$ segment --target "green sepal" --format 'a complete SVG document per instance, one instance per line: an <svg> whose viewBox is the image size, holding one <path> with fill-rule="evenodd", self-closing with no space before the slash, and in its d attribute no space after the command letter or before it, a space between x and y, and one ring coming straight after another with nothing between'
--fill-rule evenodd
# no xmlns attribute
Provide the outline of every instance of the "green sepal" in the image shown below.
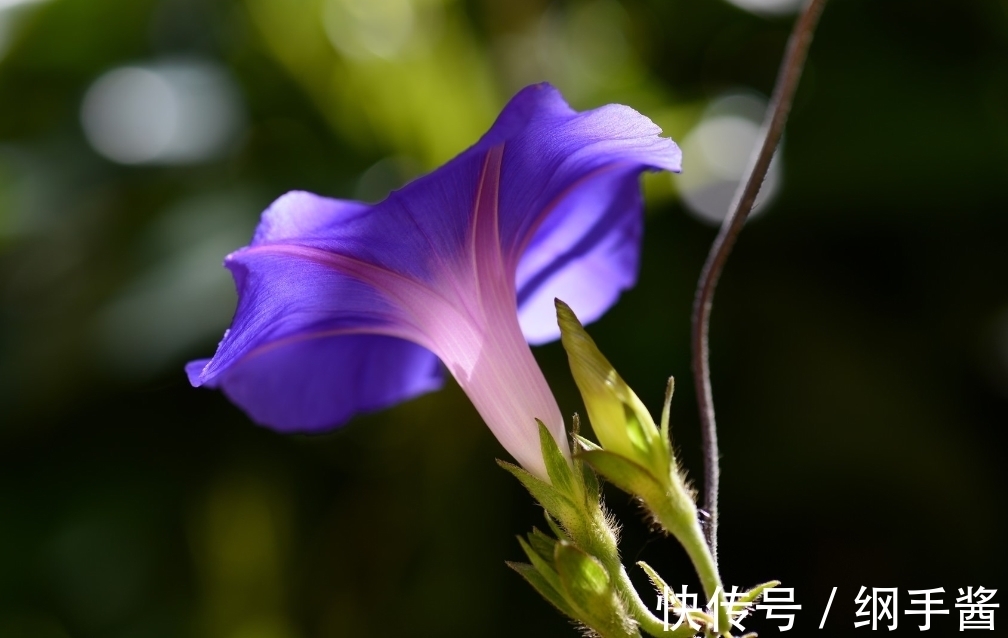
<svg viewBox="0 0 1008 638"><path fill-rule="evenodd" d="M583 487L583 499L586 511L590 511L597 507L601 497L601 488L594 470L583 461L575 457L573 463L575 480L579 486ZM576 412L572 418L572 450L577 452L579 442L588 440L580 437L580 418Z"/></svg>
<svg viewBox="0 0 1008 638"><path fill-rule="evenodd" d="M627 617L620 601L613 589L610 577L606 569L599 560L567 542L560 542L556 545L554 564L558 573L565 597L579 613L579 619L601 635L608 637L634 637L639 636L632 621Z"/></svg>
<svg viewBox="0 0 1008 638"><path fill-rule="evenodd" d="M559 592L563 591L562 586L557 572L552 564L553 557L546 558L542 556L523 539L518 537L519 544L529 559L532 565L553 589Z"/></svg>
<svg viewBox="0 0 1008 638"><path fill-rule="evenodd" d="M590 509L599 502L601 494L601 488L595 471L583 460L579 459L575 459L575 463L579 470L581 482L584 488L584 501L587 508Z"/></svg>
<svg viewBox="0 0 1008 638"><path fill-rule="evenodd" d="M571 543L565 542L559 542L555 548L554 561L565 591L570 594L574 603L583 608L590 609L599 603L601 599L610 593L610 578L604 566L595 558L579 549Z"/></svg>
<svg viewBox="0 0 1008 638"><path fill-rule="evenodd" d="M659 595L663 595L665 591L668 591L672 598L673 603L679 604L674 592L674 589L668 586L658 573L644 561L639 561L635 563L645 571Z"/></svg>
<svg viewBox="0 0 1008 638"><path fill-rule="evenodd" d="M767 590L780 585L780 581L774 580L756 586L741 596L738 600L744 603L754 603Z"/></svg>
<svg viewBox="0 0 1008 638"><path fill-rule="evenodd" d="M621 489L632 495L645 498L652 495L661 494L665 491L660 482L644 467L618 454L604 450L590 450L579 453L578 457L586 462L600 474Z"/></svg>
<svg viewBox="0 0 1008 638"><path fill-rule="evenodd" d="M597 444L590 440L586 438L579 435L575 434L575 438L577 442L581 445L583 449L587 451L594 450L602 450L603 448Z"/></svg>
<svg viewBox="0 0 1008 638"><path fill-rule="evenodd" d="M592 469L585 463L575 458L573 462L574 478L578 486L582 487L583 499L587 511L592 509L598 504L600 496L600 486L597 477ZM578 442L580 438L580 417L575 412L572 418L571 439L572 451L577 451Z"/></svg>
<svg viewBox="0 0 1008 638"><path fill-rule="evenodd" d="M509 562L505 563L524 578L538 593L563 614L575 620L579 620L577 614L558 591L551 586L544 576L537 571L533 565L523 563Z"/></svg>
<svg viewBox="0 0 1008 638"><path fill-rule="evenodd" d="M674 589L668 585L655 570L643 561L638 561L637 565L641 567L646 573L660 596L664 596L667 591L669 598L669 602L673 608L677 607L681 608L683 605L676 595ZM700 623L703 627L708 628L713 627L714 620L712 616L699 609L686 611L693 621ZM677 630L670 630L672 637L681 634L688 636L693 636L696 632L687 628L687 625L683 625Z"/></svg>
<svg viewBox="0 0 1008 638"><path fill-rule="evenodd" d="M660 433L662 440L671 443L670 428L670 405L674 391L674 377L670 377L667 384L665 397L661 416L660 429Z"/></svg>
<svg viewBox="0 0 1008 638"><path fill-rule="evenodd" d="M563 530L559 524L548 512L543 512L548 525L558 540L572 540L567 532Z"/></svg>
<svg viewBox="0 0 1008 638"><path fill-rule="evenodd" d="M578 520L578 508L563 494L554 486L539 479L519 466L497 459L498 465L515 476L530 493L546 510L552 516L556 519L566 523Z"/></svg>
<svg viewBox="0 0 1008 638"><path fill-rule="evenodd" d="M557 540L550 537L534 526L532 531L528 536L528 542L532 549L545 560L552 561L554 554Z"/></svg>
<svg viewBox="0 0 1008 638"><path fill-rule="evenodd" d="M559 492L564 495L572 496L576 493L572 468L567 459L560 450L558 445L551 433L541 420L535 419L538 425L541 450L548 475L553 486Z"/></svg>

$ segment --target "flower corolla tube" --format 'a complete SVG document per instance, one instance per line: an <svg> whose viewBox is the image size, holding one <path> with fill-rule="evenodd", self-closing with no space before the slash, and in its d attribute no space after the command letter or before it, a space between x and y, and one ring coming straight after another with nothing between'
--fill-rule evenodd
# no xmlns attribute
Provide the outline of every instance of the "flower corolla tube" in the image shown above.
<svg viewBox="0 0 1008 638"><path fill-rule="evenodd" d="M553 298L563 298L586 323L599 317L636 278L643 222L639 175L643 170L680 170L681 150L648 119L627 106L611 105L580 113L571 109L552 85L542 84L524 88L509 102L489 131L473 146L433 172L410 183L375 205L292 191L279 198L265 212L250 244L225 257L225 266L232 272L239 296L235 316L212 358L190 362L186 369L192 385L219 388L257 423L285 432L318 432L343 424L355 414L381 409L440 387L447 367L505 449L530 472L546 479L535 418L541 420L569 456L561 412L528 346L558 338Z"/></svg>

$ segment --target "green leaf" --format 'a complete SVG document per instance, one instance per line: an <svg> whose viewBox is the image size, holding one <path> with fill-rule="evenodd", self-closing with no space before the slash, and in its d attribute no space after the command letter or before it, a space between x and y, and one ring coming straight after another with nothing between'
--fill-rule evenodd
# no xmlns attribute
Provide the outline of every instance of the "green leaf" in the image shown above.
<svg viewBox="0 0 1008 638"><path fill-rule="evenodd" d="M540 420L536 419L538 425L541 450L549 477L554 487L562 494L571 497L576 495L573 472L568 460L560 450L557 443L548 429Z"/></svg>
<svg viewBox="0 0 1008 638"><path fill-rule="evenodd" d="M562 613L575 620L579 619L577 614L559 592L551 586L547 580L537 571L533 565L511 562L505 563L520 575L544 598Z"/></svg>

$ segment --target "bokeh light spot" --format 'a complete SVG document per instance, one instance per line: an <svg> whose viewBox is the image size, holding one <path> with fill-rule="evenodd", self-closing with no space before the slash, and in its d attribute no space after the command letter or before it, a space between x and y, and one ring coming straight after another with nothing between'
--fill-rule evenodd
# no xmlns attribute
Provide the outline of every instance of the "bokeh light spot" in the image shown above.
<svg viewBox="0 0 1008 638"><path fill-rule="evenodd" d="M409 41L413 33L415 20L414 9L411 0L326 0L323 6L323 25L327 36L334 47L344 54L354 58L381 58L390 59L396 57Z"/></svg>
<svg viewBox="0 0 1008 638"><path fill-rule="evenodd" d="M687 210L700 220L718 225L726 216L736 190L760 140L760 121L767 102L760 97L745 93L735 93L721 97L710 104L700 121L683 140L684 168L682 175L674 176ZM778 192L781 184L781 165L779 147L767 174L753 211L754 215L764 208Z"/></svg>
<svg viewBox="0 0 1008 638"><path fill-rule="evenodd" d="M201 162L219 157L234 141L244 124L244 113L237 88L228 74L216 65L199 61L175 61L149 66L131 66L117 68L99 77L88 90L82 104L80 116L85 135L94 149L106 158L121 164L184 164Z"/></svg>
<svg viewBox="0 0 1008 638"><path fill-rule="evenodd" d="M794 13L802 5L802 0L726 0L731 4L756 14L765 15L786 15Z"/></svg>

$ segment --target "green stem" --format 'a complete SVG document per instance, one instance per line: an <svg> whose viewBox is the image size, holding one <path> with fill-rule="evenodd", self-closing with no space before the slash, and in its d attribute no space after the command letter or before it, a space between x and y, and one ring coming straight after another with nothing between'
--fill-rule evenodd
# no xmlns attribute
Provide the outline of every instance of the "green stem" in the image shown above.
<svg viewBox="0 0 1008 638"><path fill-rule="evenodd" d="M647 494L641 495L648 509L664 529L674 535L686 551L698 575L708 602L717 592L716 609L711 613L717 617L718 631L723 634L729 634L731 627L726 608L722 604L724 600L724 591L716 563L710 547L705 539L697 518L695 508L685 508L671 497L671 492L663 494Z"/></svg>
<svg viewBox="0 0 1008 638"><path fill-rule="evenodd" d="M620 597L627 606L627 611L643 630L652 636L674 638L689 638L697 633L686 622L674 630L666 631L664 621L653 614L635 589L620 559L616 536L612 532L600 506L586 515L592 523L583 528L587 533L584 538L573 540L602 561ZM699 576L708 601L718 591L718 605L721 616L718 621L719 628L730 626L724 608L719 604L724 600L719 575L694 514L692 518L683 514L671 498L660 498L661 507L654 507L648 499L647 504L665 529L674 533L686 550ZM682 532L691 529L691 534Z"/></svg>
<svg viewBox="0 0 1008 638"><path fill-rule="evenodd" d="M690 638L698 632L685 622L676 629L671 628L673 623L668 625L667 631L665 622L654 615L640 597L629 578L624 566L619 565L618 572L615 582L617 590L627 606L630 614L642 629L649 634L656 637L683 638ZM613 574L612 568L609 574Z"/></svg>

